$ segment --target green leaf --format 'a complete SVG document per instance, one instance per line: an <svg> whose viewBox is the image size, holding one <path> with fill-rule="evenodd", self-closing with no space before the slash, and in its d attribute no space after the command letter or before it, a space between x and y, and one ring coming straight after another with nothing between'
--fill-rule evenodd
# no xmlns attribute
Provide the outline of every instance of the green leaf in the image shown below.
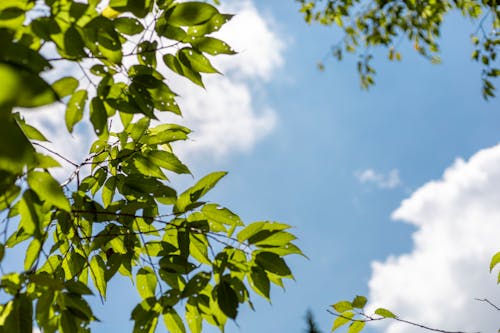
<svg viewBox="0 0 500 333"><path fill-rule="evenodd" d="M340 327L351 321L351 320L354 316L354 313L349 311L350 312L346 312L342 313L342 316L337 317L334 321L333 326L331 331L333 332L334 331Z"/></svg>
<svg viewBox="0 0 500 333"><path fill-rule="evenodd" d="M93 125L95 133L100 136L106 130L107 120L107 113L104 105L102 101L99 97L95 97L91 100L90 109L90 120Z"/></svg>
<svg viewBox="0 0 500 333"><path fill-rule="evenodd" d="M185 316L191 333L201 333L202 331L202 321L203 319L198 308L195 302L195 305L191 304L191 299L186 303L186 307Z"/></svg>
<svg viewBox="0 0 500 333"><path fill-rule="evenodd" d="M60 98L71 95L77 89L79 85L79 81L73 77L63 77L52 84L52 88L59 97Z"/></svg>
<svg viewBox="0 0 500 333"><path fill-rule="evenodd" d="M274 253L266 252L261 252L256 255L255 261L258 265L265 270L275 274L279 276L291 276L291 272L285 261L281 257Z"/></svg>
<svg viewBox="0 0 500 333"><path fill-rule="evenodd" d="M347 333L357 333L361 331L364 327L366 323L363 321L355 321L353 322L352 322L348 329Z"/></svg>
<svg viewBox="0 0 500 333"><path fill-rule="evenodd" d="M500 263L500 252L497 252L492 258L490 264L490 273L493 270L496 265Z"/></svg>
<svg viewBox="0 0 500 333"><path fill-rule="evenodd" d="M65 112L65 117L66 127L71 134L75 125L82 119L85 106L87 99L87 90L78 90L72 95L67 105L66 114Z"/></svg>
<svg viewBox="0 0 500 333"><path fill-rule="evenodd" d="M67 310L63 310L61 314L59 322L59 331L62 333L67 333L78 332L78 327L75 316L74 316L72 312Z"/></svg>
<svg viewBox="0 0 500 333"><path fill-rule="evenodd" d="M135 35L140 33L144 31L144 27L137 19L126 17L119 17L115 19L114 18L113 22L117 31L124 34L131 35Z"/></svg>
<svg viewBox="0 0 500 333"><path fill-rule="evenodd" d="M92 295L93 293L89 288L88 286L81 282L79 281L69 280L65 282L65 286L68 291L75 294L84 295Z"/></svg>
<svg viewBox="0 0 500 333"><path fill-rule="evenodd" d="M174 210L176 212L184 212L187 206L195 202L203 196L215 186L218 182L222 178L228 173L226 172L214 172L199 180L195 185L188 189L179 196L175 205Z"/></svg>
<svg viewBox="0 0 500 333"><path fill-rule="evenodd" d="M202 37L194 39L190 42L193 47L199 51L207 53L211 55L226 54L236 54L236 52L226 43L218 39L211 37Z"/></svg>
<svg viewBox="0 0 500 333"><path fill-rule="evenodd" d="M337 312L342 314L342 313L353 309L351 302L347 301L340 301L332 305L332 306Z"/></svg>
<svg viewBox="0 0 500 333"><path fill-rule="evenodd" d="M4 107L10 105L30 108L37 107L53 103L57 100L57 96L50 85L38 75L23 69L12 66L4 63L0 61L0 76L2 79L4 89L1 90L0 95L0 107Z"/></svg>
<svg viewBox="0 0 500 333"><path fill-rule="evenodd" d="M33 265L38 258L39 255L41 250L41 243L39 239L35 238L31 241L31 242L26 251L25 259L24 264L24 268L26 271L30 270Z"/></svg>
<svg viewBox="0 0 500 333"><path fill-rule="evenodd" d="M352 302L352 306L355 308L358 308L363 309L367 302L367 298L363 296L356 296Z"/></svg>
<svg viewBox="0 0 500 333"><path fill-rule="evenodd" d="M190 174L189 170L174 154L164 151L157 150L153 150L146 153L145 156L148 160L160 167L179 174Z"/></svg>
<svg viewBox="0 0 500 333"><path fill-rule="evenodd" d="M31 171L33 172L28 173L28 183L31 188L36 192L40 199L49 203L65 211L70 212L71 208L68 199L66 198L62 189L55 179L47 172Z"/></svg>
<svg viewBox="0 0 500 333"><path fill-rule="evenodd" d="M290 227L289 225L275 222L267 221L263 221L261 222L255 222L250 224L243 229L238 233L237 238L240 242L244 242L254 236L261 231L267 231L271 232L289 229ZM269 233L270 236L273 233Z"/></svg>
<svg viewBox="0 0 500 333"><path fill-rule="evenodd" d="M169 333L186 333L185 327L183 322L181 318L173 308L169 308L164 312L163 317L165 325Z"/></svg>
<svg viewBox="0 0 500 333"><path fill-rule="evenodd" d="M265 271L258 267L253 267L250 273L247 277L252 288L255 291L260 295L264 297L269 300L270 292L270 282L268 277Z"/></svg>
<svg viewBox="0 0 500 333"><path fill-rule="evenodd" d="M228 225L235 226L242 226L244 225L239 216L235 214L228 209L220 206L216 204L208 204L203 206L202 210L203 214L212 222Z"/></svg>
<svg viewBox="0 0 500 333"><path fill-rule="evenodd" d="M397 318L397 316L390 311L384 308L377 308L374 313L382 317L387 318Z"/></svg>
<svg viewBox="0 0 500 333"><path fill-rule="evenodd" d="M102 189L102 199L104 208L107 208L112 201L113 199L114 193L116 189L116 177L112 177L108 178L104 185Z"/></svg>
<svg viewBox="0 0 500 333"><path fill-rule="evenodd" d="M193 71L207 73L220 73L212 65L207 57L206 57L201 53L194 49L190 48L184 48L178 51L178 57L182 64L183 64L187 67L191 68Z"/></svg>
<svg viewBox="0 0 500 333"><path fill-rule="evenodd" d="M164 62L167 66L170 69L174 72L190 80L194 83L202 87L204 87L200 74L191 68L186 66L176 57L171 54L166 54L163 58Z"/></svg>
<svg viewBox="0 0 500 333"><path fill-rule="evenodd" d="M106 298L106 290L107 284L105 279L106 265L103 260L100 256L95 255L90 262L90 269L92 278L95 286L99 292L102 297Z"/></svg>
<svg viewBox="0 0 500 333"><path fill-rule="evenodd" d="M223 281L215 287L214 291L217 296L217 303L222 312L228 317L232 319L236 318L238 311L238 304L239 306L238 297L235 292L227 281Z"/></svg>
<svg viewBox="0 0 500 333"><path fill-rule="evenodd" d="M21 127L27 138L31 140L44 141L48 141L46 137L36 128L32 126L25 123L19 123Z"/></svg>
<svg viewBox="0 0 500 333"><path fill-rule="evenodd" d="M183 289L181 297L185 298L198 293L204 289L210 280L211 278L211 273L207 272L200 272L191 278Z"/></svg>
<svg viewBox="0 0 500 333"><path fill-rule="evenodd" d="M157 283L157 279L155 273L151 267L143 267L137 272L136 277L136 286L139 293L143 299L155 296L155 292Z"/></svg>
<svg viewBox="0 0 500 333"><path fill-rule="evenodd" d="M206 3L198 2L186 2L178 4L166 14L168 15L167 20L169 24L175 26L179 27L184 26L192 26L200 24L207 21L211 18L218 13L217 9L213 6Z"/></svg>
<svg viewBox="0 0 500 333"><path fill-rule="evenodd" d="M33 309L32 300L25 294L20 294L15 297L13 301L9 302L11 305L4 309L8 313L3 326L5 332L11 333L32 333L32 327Z"/></svg>
<svg viewBox="0 0 500 333"><path fill-rule="evenodd" d="M233 15L223 14L219 13L215 15L208 21L199 25L189 27L187 32L189 36L195 36L197 37L207 35L218 30L233 17Z"/></svg>

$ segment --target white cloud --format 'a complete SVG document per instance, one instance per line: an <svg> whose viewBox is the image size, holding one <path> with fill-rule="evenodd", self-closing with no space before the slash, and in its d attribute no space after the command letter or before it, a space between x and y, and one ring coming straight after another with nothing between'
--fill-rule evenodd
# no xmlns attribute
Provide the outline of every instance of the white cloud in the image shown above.
<svg viewBox="0 0 500 333"><path fill-rule="evenodd" d="M399 176L399 170L393 169L387 174L379 173L372 169L366 169L355 174L359 182L364 183L371 183L382 189L392 189L398 187L402 184L401 180Z"/></svg>
<svg viewBox="0 0 500 333"><path fill-rule="evenodd" d="M496 285L496 273L490 274L488 270L489 262L493 254L500 250L500 145L477 152L468 162L459 159L445 171L441 180L429 182L413 193L409 199L404 200L399 208L391 215L395 219L405 221L416 226L417 230L413 235L414 244L411 253L390 257L384 262L374 262L372 266L373 272L369 283L371 307L379 306L391 309L402 318L410 320L437 328L470 332L496 332L500 327L499 313L486 303L475 300L475 298L487 298L496 304L500 304L499 286ZM401 323L392 323L385 327L385 333L411 332L421 332L421 330Z"/></svg>
<svg viewBox="0 0 500 333"><path fill-rule="evenodd" d="M282 65L284 45L272 26L271 22L258 11L251 0L225 2L221 12L237 14L217 33L217 37L228 42L239 54L231 56L221 55L211 59L215 65L225 76L205 76L206 90L201 89L185 79L170 75L169 80L171 84L180 95L179 103L183 112L183 123L193 130L192 141L178 146L177 150L180 155L189 159L203 160L224 157L232 153L248 151L261 139L272 131L276 123L277 116L272 108L264 104L255 102L259 97L255 87L272 78L275 70ZM162 120L173 119L164 116Z"/></svg>

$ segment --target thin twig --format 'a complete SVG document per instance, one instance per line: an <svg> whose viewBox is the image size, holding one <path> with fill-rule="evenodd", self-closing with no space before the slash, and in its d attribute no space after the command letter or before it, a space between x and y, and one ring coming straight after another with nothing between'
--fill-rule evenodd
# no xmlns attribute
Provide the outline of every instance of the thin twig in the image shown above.
<svg viewBox="0 0 500 333"><path fill-rule="evenodd" d="M489 300L485 298L485 299L474 298L476 299L474 300L485 302L487 303L497 310L500 311L500 307L496 305Z"/></svg>

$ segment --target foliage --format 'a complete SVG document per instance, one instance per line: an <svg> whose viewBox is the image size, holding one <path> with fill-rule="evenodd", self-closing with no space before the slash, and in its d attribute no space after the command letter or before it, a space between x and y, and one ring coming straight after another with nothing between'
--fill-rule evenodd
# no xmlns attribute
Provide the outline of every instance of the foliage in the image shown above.
<svg viewBox="0 0 500 333"><path fill-rule="evenodd" d="M332 55L339 60L343 59L344 52L355 53L359 56L357 67L363 88L367 88L374 84L375 69L370 65L373 58L370 48L379 46L387 48L389 60L401 60L400 45L403 40L407 40L413 44L415 50L434 63L440 62L439 53L439 41L445 15L454 12L459 12L465 17L477 25L477 29L472 33L471 38L474 48L472 59L482 64L482 94L485 99L495 96L495 87L492 80L499 76L500 70L498 63L497 54L500 43L500 2L496 0L459 0L427 1L406 0L402 1L388 0L365 1L357 0L297 0L301 5L301 11L304 15L305 20L309 23L316 21L323 25L336 26L344 32L344 38L332 48ZM325 67L321 61L319 68Z"/></svg>
<svg viewBox="0 0 500 333"><path fill-rule="evenodd" d="M236 318L240 304L247 303L252 307L249 290L269 300L271 283L283 287L283 279L294 277L283 257L302 252L291 242L296 238L288 231L289 225L273 222L256 222L246 226L236 214L218 204L205 201L205 195L227 174L221 171L208 174L180 193L170 186L169 173L190 174L189 168L174 154L172 143L189 138L190 129L176 124L159 123L156 118L160 111L181 115L174 90L168 84L162 71L168 69L203 87L203 73L218 73L209 60L211 56L235 53L226 43L211 35L232 17L206 2L179 2L172 0L110 0L106 9L100 0L81 2L66 0L9 0L0 3L0 115L0 209L3 216L0 249L0 260L16 249L26 249L23 271L1 272L0 289L4 303L0 305L0 333L31 333L35 324L45 332L90 332L89 324L100 316L89 305L89 298L96 291L104 301L108 286L118 273L131 279L142 299L133 310L134 332L154 332L160 317L171 333L193 332L201 332L204 321L223 329L227 320ZM44 135L18 112L18 108L34 108L55 104L64 103L67 131L72 133L80 122L89 122L96 136L84 161L77 163L44 146ZM60 166L58 159L74 172L60 185L53 175L53 169ZM61 64L76 64L81 71L82 78L63 73ZM47 81L48 70L60 76L53 82ZM111 130L110 121L121 124L121 130Z"/></svg>

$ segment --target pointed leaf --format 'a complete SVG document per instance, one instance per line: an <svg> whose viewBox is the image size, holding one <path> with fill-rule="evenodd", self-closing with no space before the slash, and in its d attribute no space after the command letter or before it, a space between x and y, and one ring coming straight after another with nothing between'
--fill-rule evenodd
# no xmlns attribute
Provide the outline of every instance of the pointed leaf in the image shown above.
<svg viewBox="0 0 500 333"><path fill-rule="evenodd" d="M28 175L28 183L31 188L36 192L40 199L46 201L51 204L70 213L71 209L68 199L66 198L62 189L55 179L47 172L32 171Z"/></svg>

